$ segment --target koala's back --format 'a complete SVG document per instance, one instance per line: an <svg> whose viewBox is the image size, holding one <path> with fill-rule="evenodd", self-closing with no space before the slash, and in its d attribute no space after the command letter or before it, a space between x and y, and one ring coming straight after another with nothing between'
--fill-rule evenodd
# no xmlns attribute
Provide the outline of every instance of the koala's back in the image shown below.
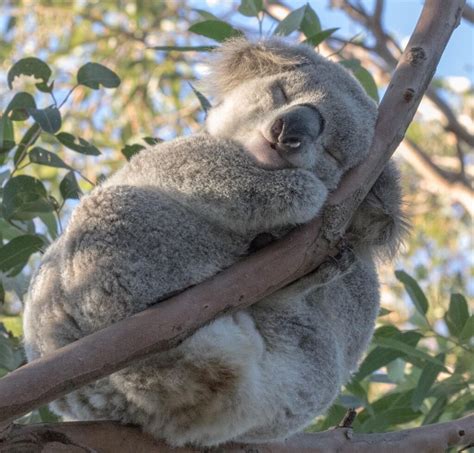
<svg viewBox="0 0 474 453"><path fill-rule="evenodd" d="M100 187L81 200L66 231L46 253L31 285L25 315L27 355L30 360L144 309L187 287L203 281L233 263L243 251L244 244L237 237L200 217L156 188L124 185ZM69 327L63 326L66 318L71 322Z"/></svg>

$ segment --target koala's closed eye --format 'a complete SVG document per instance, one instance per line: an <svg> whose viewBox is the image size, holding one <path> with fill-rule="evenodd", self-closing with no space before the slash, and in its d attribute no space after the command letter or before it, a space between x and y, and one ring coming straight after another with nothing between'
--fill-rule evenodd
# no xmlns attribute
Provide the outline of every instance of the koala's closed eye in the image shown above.
<svg viewBox="0 0 474 453"><path fill-rule="evenodd" d="M270 90L273 102L277 105L286 104L290 101L281 83L277 82L270 87Z"/></svg>

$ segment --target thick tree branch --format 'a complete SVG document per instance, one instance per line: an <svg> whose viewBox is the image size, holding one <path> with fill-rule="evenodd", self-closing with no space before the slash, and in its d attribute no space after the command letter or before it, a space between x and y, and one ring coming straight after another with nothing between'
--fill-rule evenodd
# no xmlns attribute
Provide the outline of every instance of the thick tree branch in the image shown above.
<svg viewBox="0 0 474 453"><path fill-rule="evenodd" d="M462 17L466 20L472 24L474 24L474 8L468 4L466 4L463 11Z"/></svg>
<svg viewBox="0 0 474 453"><path fill-rule="evenodd" d="M143 312L95 333L19 369L0 380L0 421L14 417L98 378L111 373L151 353L175 346L193 331L211 319L226 312L247 306L302 276L319 265L333 249L341 237L353 211L365 196L403 136L429 82L451 33L459 20L463 1L459 0L446 4L440 0L431 0L426 3L412 39L401 59L390 86L380 106L376 132L370 155L366 162L349 173L331 199L323 217L325 227L321 229L322 220L318 219L294 232L281 241L242 261L211 279ZM345 212L344 223L337 225L333 223L333 211ZM32 386L34 382L42 382L41 386ZM410 100L406 95L408 89L411 94Z"/></svg>
<svg viewBox="0 0 474 453"><path fill-rule="evenodd" d="M396 453L445 452L447 448L455 446L461 447L474 443L474 414L462 419L395 432L366 434L353 432L351 428L338 428L319 433L295 435L285 442L249 445L239 444L226 444L224 448L204 449L208 453L222 451L229 453L286 453L301 452L324 453L332 452L347 453ZM36 451L51 452L55 451L116 453L151 453L155 452L190 453L201 451L196 448L172 448L142 432L136 427L124 426L114 422L82 422L29 425L13 425L4 435L0 434L0 453L19 451Z"/></svg>
<svg viewBox="0 0 474 453"><path fill-rule="evenodd" d="M0 380L0 421L10 420L77 388L120 369L152 353L173 347L198 328L219 315L249 306L312 270L324 261L329 254L336 252L336 246L359 203L363 200L402 138L433 75L439 60L453 30L459 22L464 0L427 0L410 42L401 58L385 95L380 105L376 131L369 156L363 164L348 173L337 190L332 194L322 217L296 230L285 238L241 261L212 278L154 307L88 336L18 369ZM334 223L334 211L344 221Z"/></svg>

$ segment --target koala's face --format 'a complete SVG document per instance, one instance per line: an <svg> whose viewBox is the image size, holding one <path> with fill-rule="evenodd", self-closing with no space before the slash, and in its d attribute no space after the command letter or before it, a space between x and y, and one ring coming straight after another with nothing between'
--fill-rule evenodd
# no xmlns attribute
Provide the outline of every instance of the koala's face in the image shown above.
<svg viewBox="0 0 474 453"><path fill-rule="evenodd" d="M258 165L269 169L292 168L303 168L313 171L330 189L334 188L345 171L360 162L367 152L372 137L376 115L376 106L353 77L339 65L325 60L307 46L290 46L279 41L269 41L254 45L240 39L225 45L220 63L223 67L214 67L214 77L221 78L221 85L217 87L218 103L209 113L206 125L209 132L213 136L232 139L240 143L256 161Z"/></svg>

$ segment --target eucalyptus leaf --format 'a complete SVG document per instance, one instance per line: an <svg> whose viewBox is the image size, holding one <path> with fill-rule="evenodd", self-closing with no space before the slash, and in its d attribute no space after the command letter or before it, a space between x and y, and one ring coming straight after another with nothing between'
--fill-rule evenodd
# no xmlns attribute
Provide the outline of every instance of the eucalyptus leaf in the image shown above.
<svg viewBox="0 0 474 453"><path fill-rule="evenodd" d="M24 92L20 92L15 94L15 95L8 105L5 114L10 113L9 118L14 121L23 121L29 118L28 108L29 110L31 108L36 109L36 104L33 96L28 93Z"/></svg>
<svg viewBox="0 0 474 453"><path fill-rule="evenodd" d="M318 16L311 6L308 4L306 4L304 14L299 28L307 38L312 37L321 31L321 24ZM314 44L315 46L318 44Z"/></svg>
<svg viewBox="0 0 474 453"><path fill-rule="evenodd" d="M190 83L189 84L190 86L199 101L202 108L205 113L207 114L208 110L213 107L212 106L209 100L199 91Z"/></svg>
<svg viewBox="0 0 474 453"><path fill-rule="evenodd" d="M128 161L136 154L137 154L146 147L140 144L132 144L130 145L125 145L121 150L122 153Z"/></svg>
<svg viewBox="0 0 474 453"><path fill-rule="evenodd" d="M332 29L327 29L314 34L306 39L303 43L308 44L314 47L318 46L320 44L326 39L339 29L340 28L330 28Z"/></svg>
<svg viewBox="0 0 474 453"><path fill-rule="evenodd" d="M217 46L155 46L151 48L159 51L171 51L188 52L190 51L205 52L213 50L217 48Z"/></svg>
<svg viewBox="0 0 474 453"><path fill-rule="evenodd" d="M41 79L41 82L36 83L36 87L46 91L47 83L52 73L51 70L47 64L41 60L35 57L27 57L16 62L9 70L7 76L8 88L13 89L13 80L17 77L22 75L33 76L37 79Z"/></svg>
<svg viewBox="0 0 474 453"><path fill-rule="evenodd" d="M14 276L20 273L21 271L27 263L31 255L39 251L44 245L43 239L36 235L24 235L16 237L0 248L0 270L10 276Z"/></svg>
<svg viewBox="0 0 474 453"><path fill-rule="evenodd" d="M59 142L68 148L82 154L96 156L101 154L98 148L93 145L87 141L79 137L75 137L75 136L69 133L65 132L61 132L55 135Z"/></svg>
<svg viewBox="0 0 474 453"><path fill-rule="evenodd" d="M42 130L46 132L51 134L55 134L61 127L61 115L58 107L51 106L44 109L28 108L27 111L34 119L38 123Z"/></svg>
<svg viewBox="0 0 474 453"><path fill-rule="evenodd" d="M306 5L293 11L284 18L278 25L275 30L273 34L275 35L286 36L299 29L302 23L306 10Z"/></svg>
<svg viewBox="0 0 474 453"><path fill-rule="evenodd" d="M10 151L15 145L14 129L11 121L5 113L0 119L0 152L4 153Z"/></svg>
<svg viewBox="0 0 474 453"><path fill-rule="evenodd" d="M29 153L29 157L31 162L37 164L58 168L70 169L72 168L68 165L57 155L38 146L32 149Z"/></svg>
<svg viewBox="0 0 474 453"><path fill-rule="evenodd" d="M240 14L250 17L257 17L262 10L263 12L263 0L242 0L238 10Z"/></svg>
<svg viewBox="0 0 474 453"><path fill-rule="evenodd" d="M3 191L3 213L6 219L30 220L43 212L48 212L53 210L53 206L41 181L30 176L24 175L12 177L6 184Z"/></svg>
<svg viewBox="0 0 474 453"><path fill-rule="evenodd" d="M102 64L89 62L82 66L77 73L77 83L88 87L92 89L99 89L101 85L107 88L115 88L119 86L121 81L117 74Z"/></svg>
<svg viewBox="0 0 474 453"><path fill-rule="evenodd" d="M409 275L405 272L398 269L395 273L396 278L403 284L413 303L418 312L424 316L428 309L428 300L416 281Z"/></svg>
<svg viewBox="0 0 474 453"><path fill-rule="evenodd" d="M359 60L354 59L352 60L345 60L340 62L340 64L350 70L363 87L368 95L373 98L377 102L379 102L379 96L377 87L375 81L370 73L366 69L362 67Z"/></svg>
<svg viewBox="0 0 474 453"><path fill-rule="evenodd" d="M197 12L203 19L210 20L220 20L218 17L211 13L205 10L197 8L194 8L193 11Z"/></svg>
<svg viewBox="0 0 474 453"><path fill-rule="evenodd" d="M443 369L443 367L432 363L428 363L423 369L415 389L412 396L411 406L413 410L419 410L424 400L427 396L429 391L436 379L438 375ZM444 354L438 354L435 359L439 360L444 365L445 356Z"/></svg>
<svg viewBox="0 0 474 453"><path fill-rule="evenodd" d="M60 184L60 193L64 200L71 199L79 199L82 193L76 179L74 172L70 170L65 176L62 180Z"/></svg>
<svg viewBox="0 0 474 453"><path fill-rule="evenodd" d="M242 36L243 34L241 31L234 28L229 24L223 21L217 20L207 20L192 25L189 29L189 31L209 38L219 42L222 42L228 39L235 37Z"/></svg>
<svg viewBox="0 0 474 453"><path fill-rule="evenodd" d="M446 314L445 319L451 334L458 336L460 335L469 317L469 312L467 302L465 298L460 294L452 294L450 300L449 308Z"/></svg>

